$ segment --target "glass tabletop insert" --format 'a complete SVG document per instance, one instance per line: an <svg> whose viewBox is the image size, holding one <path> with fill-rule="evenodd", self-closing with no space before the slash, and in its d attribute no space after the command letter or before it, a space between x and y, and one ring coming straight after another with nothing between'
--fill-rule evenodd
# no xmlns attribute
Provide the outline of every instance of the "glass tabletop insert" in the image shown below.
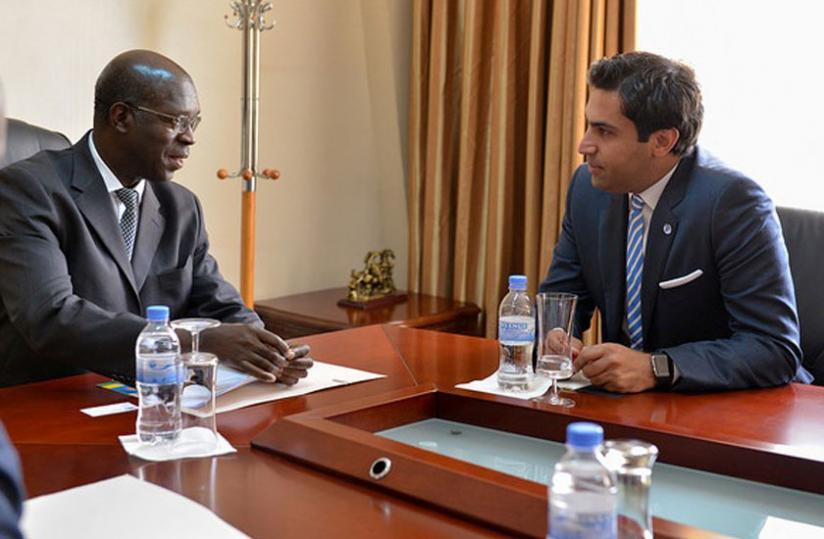
<svg viewBox="0 0 824 539"><path fill-rule="evenodd" d="M824 534L824 496L656 462L653 471L651 505L654 516L736 537L755 538L780 530ZM375 433L376 435L536 482L548 484L555 464L564 452L564 444L440 419L428 419Z"/></svg>

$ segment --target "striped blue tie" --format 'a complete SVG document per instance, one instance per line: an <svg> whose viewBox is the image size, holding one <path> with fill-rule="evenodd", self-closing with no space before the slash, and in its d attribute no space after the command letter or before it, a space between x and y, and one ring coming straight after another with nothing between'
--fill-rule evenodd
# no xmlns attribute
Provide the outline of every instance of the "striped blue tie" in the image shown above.
<svg viewBox="0 0 824 539"><path fill-rule="evenodd" d="M631 207L628 230L626 254L626 308L627 324L631 348L638 350L643 350L643 339L641 301L641 290L644 256L644 223L642 213L645 202L640 196L633 194L631 198Z"/></svg>

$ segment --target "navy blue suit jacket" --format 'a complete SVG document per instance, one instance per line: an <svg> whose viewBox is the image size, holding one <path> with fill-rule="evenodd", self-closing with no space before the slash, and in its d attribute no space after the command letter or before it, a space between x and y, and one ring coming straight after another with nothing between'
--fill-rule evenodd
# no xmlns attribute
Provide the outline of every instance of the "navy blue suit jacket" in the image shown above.
<svg viewBox="0 0 824 539"><path fill-rule="evenodd" d="M755 182L728 167L698 147L681 160L652 214L645 253L642 288L642 320L645 351L663 351L672 358L680 375L674 390L693 391L773 386L793 381L812 381L801 365L799 326L787 252L772 201ZM588 328L595 306L602 313L602 334L604 342L624 342L622 325L625 314L625 256L628 206L627 195L613 195L595 188L585 164L577 169L569 189L561 236L556 246L548 274L539 291L564 291L579 294L576 328L579 334ZM701 269L701 276L681 286L661 288L660 283L692 274Z"/></svg>

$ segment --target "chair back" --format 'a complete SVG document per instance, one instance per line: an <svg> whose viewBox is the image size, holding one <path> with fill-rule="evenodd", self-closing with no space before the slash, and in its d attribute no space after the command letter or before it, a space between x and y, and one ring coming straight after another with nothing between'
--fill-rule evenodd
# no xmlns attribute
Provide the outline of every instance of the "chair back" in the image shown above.
<svg viewBox="0 0 824 539"><path fill-rule="evenodd" d="M60 133L35 126L19 120L8 118L5 156L0 158L0 169L15 162L27 159L42 150L59 150L71 146L69 139Z"/></svg>
<svg viewBox="0 0 824 539"><path fill-rule="evenodd" d="M777 209L789 255L790 268L794 285L800 322L801 344L805 367L815 378L815 384L824 385L824 212L783 207Z"/></svg>

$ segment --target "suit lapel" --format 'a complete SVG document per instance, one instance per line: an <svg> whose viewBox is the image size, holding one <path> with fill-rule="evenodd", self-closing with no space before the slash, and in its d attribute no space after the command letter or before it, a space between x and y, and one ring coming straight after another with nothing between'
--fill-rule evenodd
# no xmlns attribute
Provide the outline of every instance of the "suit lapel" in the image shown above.
<svg viewBox="0 0 824 539"><path fill-rule="evenodd" d="M139 291L135 285L131 264L127 256L123 241L113 208L112 201L89 150L87 133L75 146L74 163L71 181L71 189L75 202L91 228L98 236L130 284L137 299Z"/></svg>
<svg viewBox="0 0 824 539"><path fill-rule="evenodd" d="M165 219L160 211L160 206L151 183L147 181L142 199L140 217L132 263L137 290L141 289L145 281L165 224Z"/></svg>
<svg viewBox="0 0 824 539"><path fill-rule="evenodd" d="M599 252L603 258L600 263L605 299L605 321L606 333L603 340L617 341L624 313L625 271L625 251L628 204L626 195L612 195L607 211L600 213L599 234Z"/></svg>
<svg viewBox="0 0 824 539"><path fill-rule="evenodd" d="M675 172L664 190L653 213L650 223L650 228L648 232L642 281L642 320L644 339L646 344L654 314L654 307L656 303L659 289L659 283L667 261L672 243L677 233L678 227L678 217L673 210L683 198L687 187L694 160L694 154L683 158Z"/></svg>

